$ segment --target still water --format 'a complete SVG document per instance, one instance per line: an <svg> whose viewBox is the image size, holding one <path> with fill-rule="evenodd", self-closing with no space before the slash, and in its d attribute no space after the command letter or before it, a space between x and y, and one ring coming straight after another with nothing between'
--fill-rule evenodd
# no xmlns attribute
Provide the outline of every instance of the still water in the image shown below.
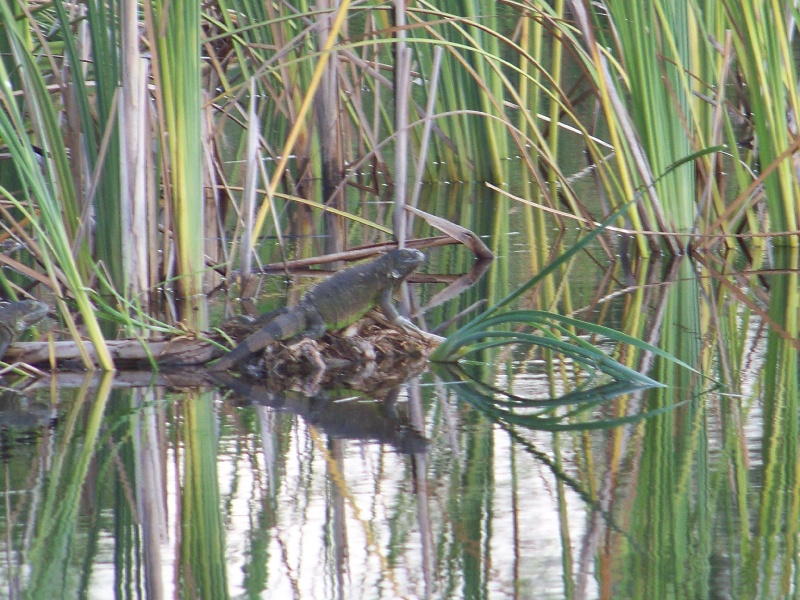
<svg viewBox="0 0 800 600"><path fill-rule="evenodd" d="M500 598L772 598L797 595L800 494L797 339L789 334L797 323L798 255L776 253L744 268L734 258L636 264L630 272L583 259L571 266L561 298L579 318L611 326L664 348L697 370L689 370L595 336L585 338L632 368L647 373L668 387L644 390L619 387L605 376L592 377L565 358L528 351L488 350L462 372L424 370L394 387L357 385L320 394L299 388L284 392L254 388L243 394L205 383L202 373L90 375L60 374L31 385L24 394L4 393L0 412L3 465L0 492L0 596L12 598L295 598L299 599ZM502 277L502 257L475 294L486 296ZM468 297L435 318L441 322L475 300ZM546 401L572 393L562 404L527 404L517 397Z"/></svg>

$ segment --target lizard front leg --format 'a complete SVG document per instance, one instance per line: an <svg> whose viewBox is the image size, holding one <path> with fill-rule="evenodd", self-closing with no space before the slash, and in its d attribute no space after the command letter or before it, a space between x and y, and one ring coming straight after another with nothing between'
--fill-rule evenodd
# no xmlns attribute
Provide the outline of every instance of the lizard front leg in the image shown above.
<svg viewBox="0 0 800 600"><path fill-rule="evenodd" d="M387 286L381 293L380 299L379 303L383 313L389 322L403 329L410 329L416 331L421 331L410 320L400 315L393 303L393 286Z"/></svg>
<svg viewBox="0 0 800 600"><path fill-rule="evenodd" d="M306 329L302 332L301 336L306 339L316 340L322 337L326 331L327 325L323 317L315 310L308 310L306 316Z"/></svg>
<svg viewBox="0 0 800 600"><path fill-rule="evenodd" d="M415 335L419 337L429 344L440 344L445 338L432 334L421 329L408 319L400 315L392 302L393 290L391 286L381 292L380 305L383 314L390 323L400 328L411 335Z"/></svg>

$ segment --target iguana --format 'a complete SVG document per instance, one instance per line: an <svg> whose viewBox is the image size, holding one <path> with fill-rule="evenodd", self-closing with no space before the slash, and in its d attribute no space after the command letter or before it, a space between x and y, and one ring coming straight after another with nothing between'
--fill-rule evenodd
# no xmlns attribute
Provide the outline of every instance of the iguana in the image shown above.
<svg viewBox="0 0 800 600"><path fill-rule="evenodd" d="M25 300L0 304L0 360L9 346L18 335L45 316L49 309L48 305L34 300Z"/></svg>
<svg viewBox="0 0 800 600"><path fill-rule="evenodd" d="M337 330L351 325L378 304L390 322L404 326L414 326L407 320L400 316L392 303L392 296L404 279L427 259L423 253L414 249L396 249L371 262L357 265L334 274L305 293L296 307L284 311L241 343L211 366L215 370L229 369L251 355L263 349L273 342L298 337L317 339L328 330Z"/></svg>

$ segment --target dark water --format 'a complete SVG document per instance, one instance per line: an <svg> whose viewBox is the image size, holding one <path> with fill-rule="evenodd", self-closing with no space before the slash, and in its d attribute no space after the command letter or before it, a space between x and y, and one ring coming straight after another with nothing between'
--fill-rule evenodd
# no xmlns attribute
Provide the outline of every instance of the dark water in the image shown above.
<svg viewBox="0 0 800 600"><path fill-rule="evenodd" d="M0 597L251 598L776 598L796 595L800 495L797 340L797 257L776 255L761 262L762 277L720 263L636 264L631 278L617 265L577 262L567 277L570 304L577 317L605 324L654 343L696 368L697 373L595 335L584 337L624 363L668 385L648 390L617 388L607 376L592 378L567 358L519 350L486 352L465 370L502 391L543 401L604 386L603 397L571 396L560 407L521 405L458 374L427 370L394 389L332 391L323 397L298 388L282 394L263 389L241 394L198 384L203 377L192 373L147 385L150 375L66 376L40 381L23 395L5 393L0 408L3 472L0 493ZM517 279L524 280L525 256L512 247L492 269L513 263ZM440 323L475 299L466 297L429 318ZM475 294L491 295L488 282L502 281L491 272ZM432 260L434 270L454 264Z"/></svg>

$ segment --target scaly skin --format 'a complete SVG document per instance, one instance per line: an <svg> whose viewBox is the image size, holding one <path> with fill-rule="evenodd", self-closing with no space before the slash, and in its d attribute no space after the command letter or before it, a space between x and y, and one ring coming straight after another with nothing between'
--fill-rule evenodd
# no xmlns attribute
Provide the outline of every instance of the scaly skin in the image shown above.
<svg viewBox="0 0 800 600"><path fill-rule="evenodd" d="M427 259L422 252L412 249L397 249L389 252L371 262L357 265L336 273L304 294L297 306L285 312L248 337L235 348L210 367L215 370L225 370L233 367L251 355L265 348L272 343L298 336L303 338L318 339L328 330L338 330L350 325L378 305L390 322L404 325L409 323L400 316L392 303L392 296L406 277Z"/></svg>
<svg viewBox="0 0 800 600"><path fill-rule="evenodd" d="M48 305L41 302L30 300L0 304L0 359L1 359L9 345L15 340L18 335L45 316L49 309Z"/></svg>

